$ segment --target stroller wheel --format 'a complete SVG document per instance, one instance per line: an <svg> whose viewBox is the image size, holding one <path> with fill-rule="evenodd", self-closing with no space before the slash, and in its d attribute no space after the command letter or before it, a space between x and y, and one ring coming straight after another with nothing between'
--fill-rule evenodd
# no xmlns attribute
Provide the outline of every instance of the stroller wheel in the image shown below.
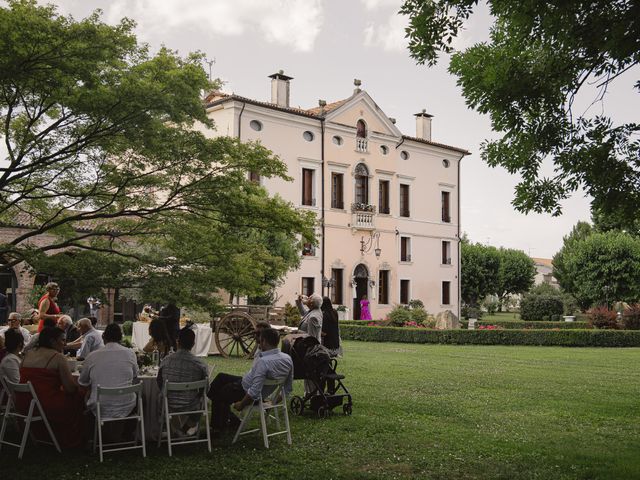
<svg viewBox="0 0 640 480"><path fill-rule="evenodd" d="M324 419L328 418L329 411L328 407L324 406L320 406L317 411L317 414L320 419Z"/></svg>
<svg viewBox="0 0 640 480"><path fill-rule="evenodd" d="M343 405L343 411L344 415L350 416L352 413L352 404L350 403L348 403Z"/></svg>
<svg viewBox="0 0 640 480"><path fill-rule="evenodd" d="M304 403L302 398L298 396L293 396L290 402L290 406L291 410L294 415L302 415L304 410Z"/></svg>

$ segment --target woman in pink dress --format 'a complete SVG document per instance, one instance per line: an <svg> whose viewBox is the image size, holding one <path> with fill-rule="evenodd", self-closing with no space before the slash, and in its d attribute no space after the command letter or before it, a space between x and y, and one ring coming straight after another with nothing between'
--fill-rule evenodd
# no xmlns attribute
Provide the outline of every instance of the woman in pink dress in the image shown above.
<svg viewBox="0 0 640 480"><path fill-rule="evenodd" d="M367 298L367 295L363 295L360 301L361 312L360 313L360 320L370 320L372 319L371 314L369 308L369 302Z"/></svg>

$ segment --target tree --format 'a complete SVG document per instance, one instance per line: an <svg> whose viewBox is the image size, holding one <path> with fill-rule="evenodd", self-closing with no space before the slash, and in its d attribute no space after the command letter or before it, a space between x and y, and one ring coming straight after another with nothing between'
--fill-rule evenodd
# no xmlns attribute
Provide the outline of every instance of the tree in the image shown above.
<svg viewBox="0 0 640 480"><path fill-rule="evenodd" d="M636 303L640 297L640 239L625 233L614 231L602 233L594 233L581 239L576 240L565 247L564 262L567 272L573 276L572 287L574 296L583 310L595 305L610 304L615 301L621 301L629 303Z"/></svg>
<svg viewBox="0 0 640 480"><path fill-rule="evenodd" d="M637 65L640 59L640 2L627 0L607 1L566 0L560 3L537 0L514 2L491 0L487 2L494 20L488 42L478 43L461 52L455 52L452 43L477 5L477 0L405 0L400 13L409 16L408 38L411 55L420 63L436 64L439 53L452 53L449 70L456 75L468 105L479 112L490 116L493 130L501 133L502 137L482 144L482 157L491 166L503 166L511 173L519 173L522 178L515 191L514 206L521 211L561 213L560 201L581 187L593 198L592 208L606 215L615 215L619 224L633 224L640 216L640 142L637 138L640 127L637 123L615 125L604 113L588 116L593 110L573 110L574 101L578 95L588 95L595 85L596 93L592 104L603 103L608 89L623 73ZM541 167L545 160L552 161L555 174L550 177L542 176Z"/></svg>
<svg viewBox="0 0 640 480"><path fill-rule="evenodd" d="M527 292L533 285L536 271L534 261L526 254L520 250L500 248L499 253L500 262L498 282L496 292L498 299L500 311L503 303L507 296L513 294L521 294Z"/></svg>
<svg viewBox="0 0 640 480"><path fill-rule="evenodd" d="M499 251L494 247L463 242L461 245L461 295L464 303L471 306L478 306L480 301L488 295L496 293L499 285L500 259Z"/></svg>
<svg viewBox="0 0 640 480"><path fill-rule="evenodd" d="M563 238L563 247L554 255L552 260L553 270L553 275L556 279L563 290L571 295L575 295L575 274L569 261L569 257L575 249L575 244L587 238L595 232L594 228L589 223L580 221L574 226L569 234Z"/></svg>
<svg viewBox="0 0 640 480"><path fill-rule="evenodd" d="M98 12L80 21L57 14L54 6L39 6L34 0L12 0L0 12L0 137L7 153L0 163L0 225L28 224L28 228L11 241L0 244L0 256L11 266L23 261L59 273L66 271L62 255L47 260L43 255L64 251L95 253L75 256L77 269L101 256L106 263L120 256L118 281L144 288L151 296L181 295L183 302L191 293L203 303L217 287L240 292L260 291L259 282L274 282L299 261L290 254L302 238L313 242L314 215L296 212L290 204L267 195L264 189L247 179L250 170L265 178L287 178L285 164L262 146L227 137L207 138L199 127L214 127L205 110L201 93L213 87L202 67L202 53L180 56L165 47L152 56L146 45L139 45L133 33L134 23L126 18L113 27L102 22ZM99 276L90 285L103 284L114 280Z"/></svg>

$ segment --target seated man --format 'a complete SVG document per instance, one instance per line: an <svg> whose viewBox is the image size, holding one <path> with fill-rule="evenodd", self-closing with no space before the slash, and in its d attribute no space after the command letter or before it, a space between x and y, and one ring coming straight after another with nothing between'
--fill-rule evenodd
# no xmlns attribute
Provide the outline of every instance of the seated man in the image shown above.
<svg viewBox="0 0 640 480"><path fill-rule="evenodd" d="M16 312L11 312L8 317L8 327L0 328L0 335L4 337L5 334L8 329L14 329L16 332L21 334L24 340L24 345L28 344L31 338L31 335L28 330L21 326L21 315Z"/></svg>
<svg viewBox="0 0 640 480"><path fill-rule="evenodd" d="M65 332L66 340L67 344L72 343L79 339L81 335L78 329L73 324L72 318L67 315L62 315L57 322L57 327ZM63 352L65 354L69 354L74 357L77 349L65 348Z"/></svg>
<svg viewBox="0 0 640 480"><path fill-rule="evenodd" d="M137 378L138 368L136 356L134 351L119 344L122 339L122 331L119 325L114 323L107 326L102 336L104 343L104 347L89 353L85 359L78 383L83 386L91 386L91 391L87 403L88 408L96 414L97 392L97 386L106 387L123 387L132 385ZM135 407L135 393L125 396L101 397L101 416L109 418L122 418L128 416ZM125 422L115 422L110 436L120 437Z"/></svg>
<svg viewBox="0 0 640 480"><path fill-rule="evenodd" d="M190 352L195 344L195 333L189 328L183 328L178 332L177 344L178 350L173 354L166 356L162 361L157 378L158 386L162 390L165 381L174 382L182 382L197 381L209 378L206 364ZM169 408L170 412L188 411L201 409L202 393L195 391L187 391L185 392L171 392L168 397ZM188 417L184 416L173 417L172 428L187 435L193 435L197 430L200 415L195 414Z"/></svg>
<svg viewBox="0 0 640 480"><path fill-rule="evenodd" d="M255 357L251 370L242 377L222 373L218 374L212 382L207 395L212 401L212 420L214 432L221 432L225 429L234 430L241 421L229 411L232 404L236 410L240 411L253 402L271 394L276 389L272 386L264 386L265 380L285 380L284 390L287 395L292 390L293 372L293 364L290 356L278 350L279 334L275 329L266 328L261 330L258 339L260 351Z"/></svg>
<svg viewBox="0 0 640 480"><path fill-rule="evenodd" d="M82 360L88 356L91 352L95 351L104 346L101 333L93 327L90 319L86 318L83 318L78 321L78 328L82 336L73 342L65 344L65 349L78 349L76 356L79 360Z"/></svg>

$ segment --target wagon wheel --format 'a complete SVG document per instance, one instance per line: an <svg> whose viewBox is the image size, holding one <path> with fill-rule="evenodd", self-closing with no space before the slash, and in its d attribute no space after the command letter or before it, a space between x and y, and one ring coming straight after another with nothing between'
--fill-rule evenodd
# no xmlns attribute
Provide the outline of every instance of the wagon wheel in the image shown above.
<svg viewBox="0 0 640 480"><path fill-rule="evenodd" d="M225 358L233 355L240 356L252 356L257 347L255 336L255 322L251 316L241 311L233 311L220 319L216 327L215 339L218 350Z"/></svg>

